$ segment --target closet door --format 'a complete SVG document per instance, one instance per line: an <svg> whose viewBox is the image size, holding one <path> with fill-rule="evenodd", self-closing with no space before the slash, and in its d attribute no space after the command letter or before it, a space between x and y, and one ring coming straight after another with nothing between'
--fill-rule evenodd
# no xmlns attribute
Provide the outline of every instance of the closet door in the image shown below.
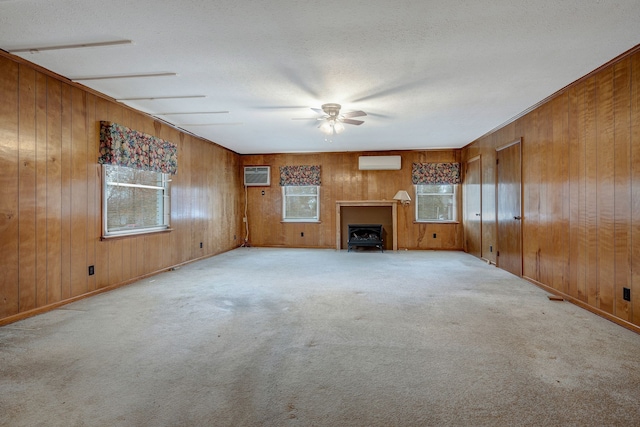
<svg viewBox="0 0 640 427"><path fill-rule="evenodd" d="M521 187L521 144L518 140L497 149L497 237L498 247L497 266L518 276L522 276L522 234Z"/></svg>

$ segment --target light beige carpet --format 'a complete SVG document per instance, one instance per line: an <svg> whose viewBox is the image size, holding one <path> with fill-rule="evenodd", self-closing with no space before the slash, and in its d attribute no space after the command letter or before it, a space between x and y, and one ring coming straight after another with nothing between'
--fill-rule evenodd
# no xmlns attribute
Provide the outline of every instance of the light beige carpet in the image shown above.
<svg viewBox="0 0 640 427"><path fill-rule="evenodd" d="M326 250L242 248L0 328L0 424L10 426L545 426L640 426L640 336L569 303L549 301L543 290L464 253L419 251L353 252Z"/></svg>

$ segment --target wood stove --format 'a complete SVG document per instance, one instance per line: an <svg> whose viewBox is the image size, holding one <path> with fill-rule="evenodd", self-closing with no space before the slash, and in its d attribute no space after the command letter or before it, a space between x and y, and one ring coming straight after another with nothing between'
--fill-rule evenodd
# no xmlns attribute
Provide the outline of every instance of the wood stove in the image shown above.
<svg viewBox="0 0 640 427"><path fill-rule="evenodd" d="M365 247L378 247L382 253L383 251L383 226L380 224L348 224L348 253L354 247L360 246Z"/></svg>

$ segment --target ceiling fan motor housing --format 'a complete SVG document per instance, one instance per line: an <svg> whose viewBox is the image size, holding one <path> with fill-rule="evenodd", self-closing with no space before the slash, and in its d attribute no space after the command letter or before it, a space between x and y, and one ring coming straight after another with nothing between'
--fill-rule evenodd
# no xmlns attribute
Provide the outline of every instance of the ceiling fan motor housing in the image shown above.
<svg viewBox="0 0 640 427"><path fill-rule="evenodd" d="M321 107L324 112L331 117L338 117L341 107L341 105L336 103L326 103L328 104L323 104Z"/></svg>

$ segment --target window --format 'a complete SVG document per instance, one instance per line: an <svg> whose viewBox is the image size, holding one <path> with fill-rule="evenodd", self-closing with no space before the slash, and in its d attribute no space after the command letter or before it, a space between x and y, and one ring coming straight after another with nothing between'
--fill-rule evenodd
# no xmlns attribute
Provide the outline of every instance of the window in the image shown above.
<svg viewBox="0 0 640 427"><path fill-rule="evenodd" d="M165 230L169 228L170 211L169 198L169 175L160 172L146 171L130 168L104 164L103 169L103 235L108 236L134 234Z"/></svg>
<svg viewBox="0 0 640 427"><path fill-rule="evenodd" d="M450 222L457 221L457 185L453 184L438 184L420 185L415 185L416 189L416 221L421 222Z"/></svg>
<svg viewBox="0 0 640 427"><path fill-rule="evenodd" d="M319 221L319 186L282 186L283 196L283 221L292 221L304 222Z"/></svg>

